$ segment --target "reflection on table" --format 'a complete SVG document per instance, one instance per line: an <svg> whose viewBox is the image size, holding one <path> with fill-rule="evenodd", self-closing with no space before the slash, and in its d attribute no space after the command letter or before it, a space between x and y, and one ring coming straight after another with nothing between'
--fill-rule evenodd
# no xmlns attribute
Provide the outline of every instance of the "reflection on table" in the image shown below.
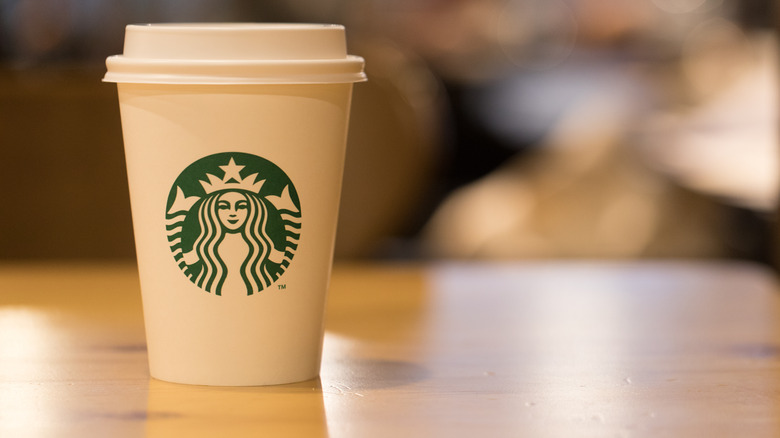
<svg viewBox="0 0 780 438"><path fill-rule="evenodd" d="M137 274L133 265L45 265L5 264L0 270L0 436L256 436L260 435L347 437L380 436L778 436L780 422L780 300L772 273L749 264L707 263L528 263L491 264L381 265L337 265L332 282L321 378L311 381L272 387L227 388L178 385L148 378Z"/></svg>

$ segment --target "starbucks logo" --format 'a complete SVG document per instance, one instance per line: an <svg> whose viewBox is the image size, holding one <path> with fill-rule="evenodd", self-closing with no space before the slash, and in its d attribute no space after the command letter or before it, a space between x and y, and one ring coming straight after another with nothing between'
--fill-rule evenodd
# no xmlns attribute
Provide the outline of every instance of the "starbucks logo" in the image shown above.
<svg viewBox="0 0 780 438"><path fill-rule="evenodd" d="M184 274L199 288L217 295L251 295L272 285L288 268L297 250L301 229L301 211L299 198L292 182L282 169L266 159L247 153L232 152L215 154L199 159L184 169L174 183L167 200L166 229L174 259Z"/></svg>

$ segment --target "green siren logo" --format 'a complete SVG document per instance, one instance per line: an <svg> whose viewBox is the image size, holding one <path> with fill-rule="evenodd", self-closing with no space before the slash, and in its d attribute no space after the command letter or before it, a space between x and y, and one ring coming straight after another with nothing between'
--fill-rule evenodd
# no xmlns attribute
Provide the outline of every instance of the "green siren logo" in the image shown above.
<svg viewBox="0 0 780 438"><path fill-rule="evenodd" d="M291 180L277 165L263 158L245 153L233 152L210 155L191 164L176 179L167 200L166 229L174 259L187 277L201 289L219 295L251 295L268 287L282 275L291 262L297 249L301 231L301 211L299 198Z"/></svg>

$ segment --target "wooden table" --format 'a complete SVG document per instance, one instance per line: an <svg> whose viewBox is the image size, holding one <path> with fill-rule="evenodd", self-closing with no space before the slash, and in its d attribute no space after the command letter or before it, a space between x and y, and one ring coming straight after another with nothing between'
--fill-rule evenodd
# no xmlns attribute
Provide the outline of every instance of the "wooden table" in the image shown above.
<svg viewBox="0 0 780 438"><path fill-rule="evenodd" d="M337 265L332 283L321 379L296 384L270 387L226 388L177 385L148 378L137 274L133 265L48 265L0 264L0 437L328 436L333 437L664 437L780 437L780 302L774 274L755 265L718 263L544 263L400 265Z"/></svg>

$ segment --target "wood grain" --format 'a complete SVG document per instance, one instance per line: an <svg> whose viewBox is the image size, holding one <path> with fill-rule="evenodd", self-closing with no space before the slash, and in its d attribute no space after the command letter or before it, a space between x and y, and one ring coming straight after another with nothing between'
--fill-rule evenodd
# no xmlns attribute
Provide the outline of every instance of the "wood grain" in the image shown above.
<svg viewBox="0 0 780 438"><path fill-rule="evenodd" d="M780 436L780 302L773 273L752 265L721 263L569 263L436 264L430 265L336 265L331 287L321 379L290 385L248 388L198 387L161 382L148 377L138 281L135 266L119 264L7 264L0 266L0 436L128 436L328 436L332 437L529 436L539 437Z"/></svg>

